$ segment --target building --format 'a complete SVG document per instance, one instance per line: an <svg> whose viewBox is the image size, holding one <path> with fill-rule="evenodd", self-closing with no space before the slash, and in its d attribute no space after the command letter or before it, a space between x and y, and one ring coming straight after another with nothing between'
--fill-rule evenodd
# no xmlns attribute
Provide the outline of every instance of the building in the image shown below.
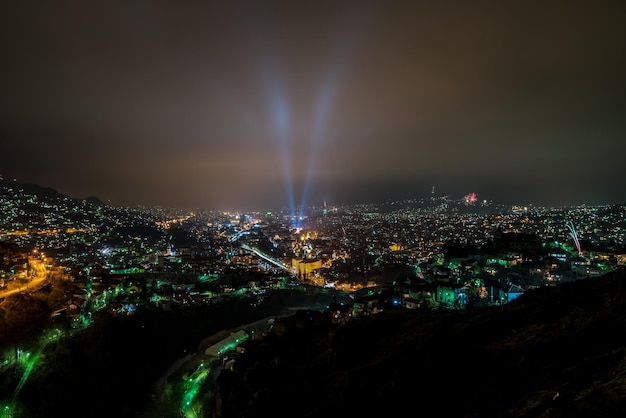
<svg viewBox="0 0 626 418"><path fill-rule="evenodd" d="M229 351L235 350L238 345L249 338L249 336L247 332L243 330L239 330L230 334L229 336L218 342L214 344L205 350L205 354L211 356L216 357L220 357Z"/></svg>

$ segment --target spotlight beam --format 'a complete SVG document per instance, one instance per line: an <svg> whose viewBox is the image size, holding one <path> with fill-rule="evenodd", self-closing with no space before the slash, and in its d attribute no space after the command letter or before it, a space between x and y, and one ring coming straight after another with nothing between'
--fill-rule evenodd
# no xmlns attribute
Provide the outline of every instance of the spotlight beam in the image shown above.
<svg viewBox="0 0 626 418"><path fill-rule="evenodd" d="M302 218L302 212L306 206L310 186L312 182L318 155L326 134L329 116L331 112L338 88L337 87L342 75L347 71L353 61L352 57L357 51L356 45L362 45L362 42L357 42L357 37L361 31L356 29L362 29L362 26L354 29L346 36L342 37L344 40L335 51L335 64L322 82L316 102L309 152L309 156L302 192L298 219Z"/></svg>

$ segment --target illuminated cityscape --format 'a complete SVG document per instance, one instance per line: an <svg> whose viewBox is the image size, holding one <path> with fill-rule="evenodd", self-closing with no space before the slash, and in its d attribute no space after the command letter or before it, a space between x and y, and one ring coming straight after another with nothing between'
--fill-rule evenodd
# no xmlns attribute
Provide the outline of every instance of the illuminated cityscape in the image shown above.
<svg viewBox="0 0 626 418"><path fill-rule="evenodd" d="M9 0L0 15L0 86L0 418L221 418L431 415L512 418L623 417L626 410L626 187L626 123L626 9L621 2L517 1L442 2L350 0L299 2L291 0L174 2L166 0L25 2Z"/></svg>
<svg viewBox="0 0 626 418"><path fill-rule="evenodd" d="M2 181L0 202L3 222L0 228L3 259L0 287L6 322L12 317L7 310L12 296L42 295L41 311L31 317L15 316L15 334L25 342L5 346L2 362L4 369L23 364L24 371L11 399L3 400L6 409L18 411L20 393L49 345L94 327L94 323L105 316L124 318L152 312L244 301L251 310L259 309L275 291L301 289L309 294L340 295L342 303L332 310L328 301L320 308L341 325L388 310L390 306L408 311L441 310L454 311L506 305L530 290L602 276L621 268L626 262L626 205L559 207L525 207L502 205L492 202L468 205L467 195L458 199L430 195L419 199L368 204L299 208L297 223L291 210L271 212L189 212L158 207L113 208L95 199L72 199L45 188ZM269 331L269 322L262 320L245 331L241 329L215 342L197 362L186 387L164 399L171 403L176 395L184 416L199 416L192 407L211 369L220 371L226 364L211 359L225 358L252 334L263 335ZM36 317L43 323L32 324Z"/></svg>

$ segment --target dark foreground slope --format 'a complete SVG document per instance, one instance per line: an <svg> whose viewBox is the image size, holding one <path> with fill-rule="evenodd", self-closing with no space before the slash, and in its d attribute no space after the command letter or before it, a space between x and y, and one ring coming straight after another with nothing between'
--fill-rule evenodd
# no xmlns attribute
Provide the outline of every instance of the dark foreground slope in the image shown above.
<svg viewBox="0 0 626 418"><path fill-rule="evenodd" d="M390 311L341 327L334 327L324 316L305 311L277 323L272 334L261 341L247 341L246 354L236 363L232 372L224 370L219 376L217 396L212 407L214 415L223 417L290 416L372 416L389 417L397 414L469 417L626 417L626 273L619 271L600 278L589 279L531 291L507 306L479 311L414 313Z"/></svg>
<svg viewBox="0 0 626 418"><path fill-rule="evenodd" d="M92 325L85 329L49 343L37 358L34 368L27 375L27 380L21 381L25 373L22 363L0 364L0 417L38 418L59 417L80 417L133 418L145 416L145 411L153 406L153 384L161 378L174 362L190 353L195 353L203 339L217 332L276 315L293 306L327 306L333 296L331 292L318 292L316 288L275 290L259 305L251 306L249 298L233 296L216 303L185 306L175 305L167 309L145 307L137 310L134 315L112 315L106 310L97 311ZM33 309L13 302L10 306L33 315ZM174 412L159 418L180 417L178 408L173 408ZM12 400L13 407L8 415L2 406ZM3 328L0 322L0 341L3 340ZM27 346L27 341L19 341L20 347ZM23 303L37 301L34 296Z"/></svg>

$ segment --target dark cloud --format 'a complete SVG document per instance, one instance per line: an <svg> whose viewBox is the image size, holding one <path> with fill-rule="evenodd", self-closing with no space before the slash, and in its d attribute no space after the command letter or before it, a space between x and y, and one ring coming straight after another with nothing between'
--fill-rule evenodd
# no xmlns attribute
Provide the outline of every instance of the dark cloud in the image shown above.
<svg viewBox="0 0 626 418"><path fill-rule="evenodd" d="M620 184L626 172L622 161L626 145L623 118L626 108L626 11L621 2L460 2L351 1L109 2L60 0L55 2L9 1L0 19L1 76L0 127L2 138L0 174L27 182L40 183L76 197L95 195L119 205L148 204L226 209L279 207L305 200L318 203L324 199L360 201L426 196L434 184L443 194L475 192L486 198L509 202L559 204L625 202L626 194Z"/></svg>

